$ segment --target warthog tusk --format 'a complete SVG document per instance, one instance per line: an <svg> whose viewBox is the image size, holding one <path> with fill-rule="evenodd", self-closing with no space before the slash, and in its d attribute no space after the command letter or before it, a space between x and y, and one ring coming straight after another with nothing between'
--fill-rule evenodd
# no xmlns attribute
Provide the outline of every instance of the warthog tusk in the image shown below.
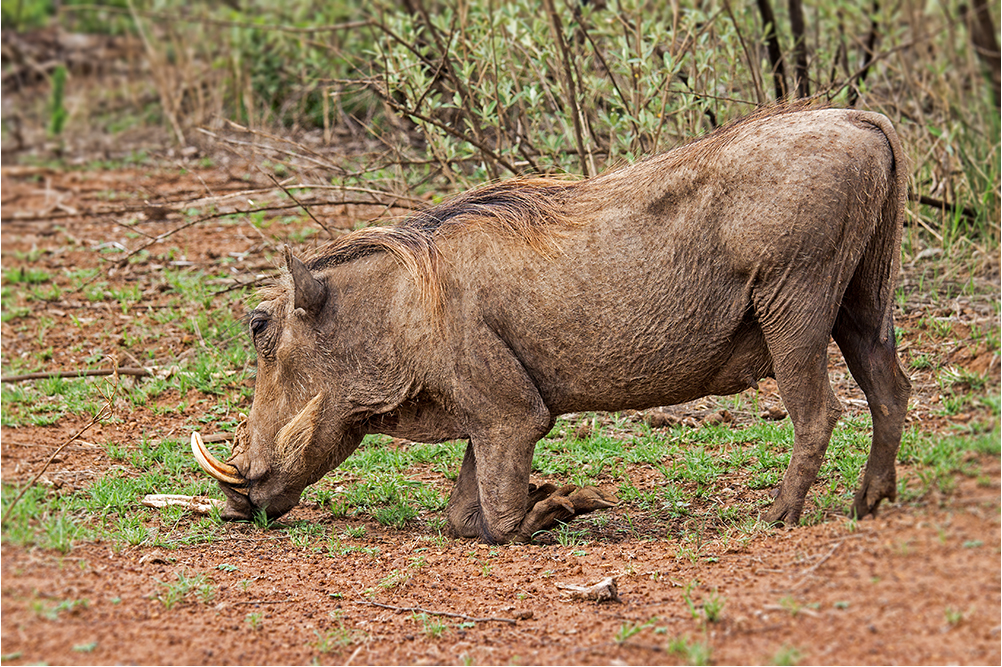
<svg viewBox="0 0 1002 667"><path fill-rule="evenodd" d="M200 434L193 431L191 441L191 446L194 456L203 470L214 478L231 486L243 486L247 483L239 474L238 470L233 466L220 462L210 453L206 450Z"/></svg>

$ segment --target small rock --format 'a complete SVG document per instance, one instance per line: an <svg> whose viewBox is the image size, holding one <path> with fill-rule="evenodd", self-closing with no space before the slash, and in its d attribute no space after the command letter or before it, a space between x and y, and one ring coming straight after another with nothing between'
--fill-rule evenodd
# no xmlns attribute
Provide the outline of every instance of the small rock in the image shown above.
<svg viewBox="0 0 1002 667"><path fill-rule="evenodd" d="M706 417L703 421L703 425L714 425L724 423L729 423L733 421L733 415L728 410L724 409L716 412Z"/></svg>
<svg viewBox="0 0 1002 667"><path fill-rule="evenodd" d="M646 417L646 423L652 428L664 428L678 424L680 420L672 414L661 412L651 412Z"/></svg>
<svg viewBox="0 0 1002 667"><path fill-rule="evenodd" d="M761 416L763 419L775 421L782 420L787 416L787 412L777 406L772 406L762 412Z"/></svg>

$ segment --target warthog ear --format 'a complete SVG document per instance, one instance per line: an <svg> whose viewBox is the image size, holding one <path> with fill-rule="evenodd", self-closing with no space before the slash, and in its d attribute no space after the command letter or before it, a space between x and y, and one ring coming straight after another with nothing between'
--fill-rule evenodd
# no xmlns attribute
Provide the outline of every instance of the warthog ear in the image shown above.
<svg viewBox="0 0 1002 667"><path fill-rule="evenodd" d="M291 249L286 245L284 249L287 267L293 279L295 292L294 305L296 309L302 309L311 315L316 315L324 305L326 298L326 290L323 284L314 277L302 261L293 256Z"/></svg>

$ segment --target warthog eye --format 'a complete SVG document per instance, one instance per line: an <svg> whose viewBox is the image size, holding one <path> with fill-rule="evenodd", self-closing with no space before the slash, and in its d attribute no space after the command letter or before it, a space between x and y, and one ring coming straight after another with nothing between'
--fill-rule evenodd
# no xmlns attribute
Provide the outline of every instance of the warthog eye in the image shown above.
<svg viewBox="0 0 1002 667"><path fill-rule="evenodd" d="M249 326L252 336L256 337L266 329L269 323L268 317L260 314L252 314L249 322Z"/></svg>

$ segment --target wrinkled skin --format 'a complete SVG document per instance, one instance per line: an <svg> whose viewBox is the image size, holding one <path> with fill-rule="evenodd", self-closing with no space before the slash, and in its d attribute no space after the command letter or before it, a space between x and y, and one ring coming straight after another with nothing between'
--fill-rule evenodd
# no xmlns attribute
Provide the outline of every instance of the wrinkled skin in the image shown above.
<svg viewBox="0 0 1002 667"><path fill-rule="evenodd" d="M891 294L898 267L906 168L897 138L884 116L851 110L780 110L760 115L696 143L623 169L542 194L530 184L511 189L530 203L560 200L540 217L559 209L566 224L545 220L521 236L484 218L484 207L435 230L434 300L399 252L359 252L325 260L325 250L309 266L287 253L287 276L247 318L259 361L253 408L230 462L246 483L226 485L226 518L247 519L259 507L275 518L296 505L303 489L343 461L369 432L426 442L463 438L470 441L446 512L452 533L493 542L528 540L540 528L617 502L599 489L529 485L533 449L561 414L580 411L638 409L742 391L766 376L775 377L795 430L792 459L765 520L796 524L841 410L827 378L827 344L833 336L870 405L874 427L871 453L851 512L862 518L895 493L895 461L910 390L894 347ZM509 215L513 199L490 194L492 205Z"/></svg>

